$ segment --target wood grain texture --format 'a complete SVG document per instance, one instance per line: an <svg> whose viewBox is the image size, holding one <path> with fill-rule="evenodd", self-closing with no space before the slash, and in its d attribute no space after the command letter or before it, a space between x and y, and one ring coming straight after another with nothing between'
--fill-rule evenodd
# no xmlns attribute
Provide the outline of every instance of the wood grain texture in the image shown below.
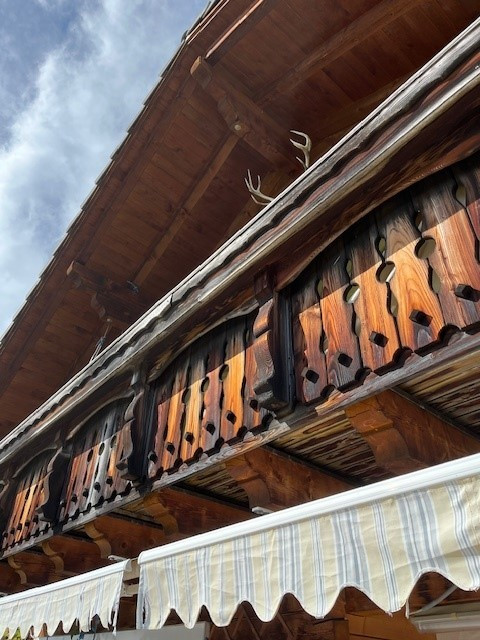
<svg viewBox="0 0 480 640"><path fill-rule="evenodd" d="M393 264L389 264L379 248L382 241L374 220L370 220L368 224L363 225L357 232L347 235L347 253L352 263L352 280L359 287L358 296L354 303L354 308L358 325L358 337L362 355L363 365L373 371L379 372L392 365L400 347L395 320L392 314L388 312L389 281L393 274L390 269L395 268Z"/></svg>
<svg viewBox="0 0 480 640"><path fill-rule="evenodd" d="M114 499L119 495L128 493L132 484L122 477L117 465L122 459L125 447L123 436L124 416L128 401L118 401L106 406L91 417L75 434L65 446L70 452L70 462L65 478L60 501L60 510L58 519L62 522L78 518L79 515Z"/></svg>
<svg viewBox="0 0 480 640"><path fill-rule="evenodd" d="M456 429L438 417L427 412L417 405L392 391L386 391L347 409L346 414L354 428L366 439L373 451L378 465L391 473L404 473L444 462L480 451L480 441L476 438Z"/></svg>
<svg viewBox="0 0 480 640"><path fill-rule="evenodd" d="M67 384L12 434L0 456L3 461L20 448L19 434L28 434L31 439L39 438L68 409L78 404L85 395L87 381L91 393L130 367L133 359L141 359L153 351L171 349L187 326L207 327L232 311L239 299L238 284L273 262L279 266L278 287L292 282L311 259L351 224L392 195L421 177L471 154L479 145L478 121L473 116L480 102L478 64L478 25L474 24L458 39L448 47L434 63L426 66L385 102L382 107L344 138L314 171L310 171L282 195L230 243L222 247L211 261L197 270L169 296L164 298L129 332L100 355L93 365L86 367L79 378ZM39 428L33 433L31 429L34 422ZM53 406L63 408L53 414Z"/></svg>
<svg viewBox="0 0 480 640"><path fill-rule="evenodd" d="M173 473L179 466L192 464L200 458L212 456L223 446L242 440L247 434L267 427L269 413L260 406L259 399L253 387L258 365L255 356L255 343L252 316L247 316L230 321L213 330L179 356L159 378L152 391L156 410L156 425L152 436L153 448L149 456L149 478L159 478L165 473Z"/></svg>
<svg viewBox="0 0 480 640"><path fill-rule="evenodd" d="M288 362L290 358L290 321L288 306L275 289L274 274L269 269L256 275L254 285L256 297L259 307L253 326L253 347L257 366L253 386L260 407L273 412L277 415L288 410L292 400L288 368Z"/></svg>
<svg viewBox="0 0 480 640"><path fill-rule="evenodd" d="M326 339L323 346L326 359L328 384L333 388L346 389L360 383L363 369L357 336L354 332L354 314L353 305L347 302L345 298L346 291L350 283L347 271L347 257L341 240L330 249L324 253L319 261L320 269L319 273L320 305Z"/></svg>
<svg viewBox="0 0 480 640"><path fill-rule="evenodd" d="M428 259L430 266L438 275L441 284L438 294L444 317L445 324L450 324L457 328L470 330L478 327L480 307L480 269L477 257L476 237L466 209L462 202L464 200L451 173L446 172L440 177L430 178L411 189L414 206L423 222L422 237L431 238L435 241L435 248Z"/></svg>
<svg viewBox="0 0 480 640"><path fill-rule="evenodd" d="M475 332L480 325L480 273L475 226L478 181L477 174L480 158L477 156L419 182L374 210L322 253L289 288L293 313L293 337L297 398L303 402L322 401L335 389L343 391L362 382L368 370L380 375L402 366L406 357L413 352L423 355L444 345L455 331ZM327 374L325 379L322 355L325 360Z"/></svg>

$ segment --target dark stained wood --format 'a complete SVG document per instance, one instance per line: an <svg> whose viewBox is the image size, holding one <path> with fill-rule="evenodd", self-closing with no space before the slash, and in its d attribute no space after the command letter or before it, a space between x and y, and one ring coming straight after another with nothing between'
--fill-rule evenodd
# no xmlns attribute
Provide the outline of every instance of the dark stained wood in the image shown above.
<svg viewBox="0 0 480 640"><path fill-rule="evenodd" d="M290 384L288 362L290 358L289 336L290 330L288 309L281 298L275 290L274 277L273 272L265 271L255 278L255 294L259 307L253 327L253 346L257 367L253 386L259 405L263 408L278 414L288 409L292 402Z"/></svg>
<svg viewBox="0 0 480 640"><path fill-rule="evenodd" d="M293 154L289 153L288 142L288 131L282 130L281 126L255 104L244 91L239 90L237 86L233 86L226 77L208 64L205 59L199 57L192 66L191 71L192 76L204 90L208 91L217 103L219 111L231 131L241 138L272 163L293 167Z"/></svg>
<svg viewBox="0 0 480 640"><path fill-rule="evenodd" d="M352 264L351 282L358 286L358 294L352 287L352 295L357 295L353 304L357 326L357 332L364 366L373 371L382 371L394 362L400 345L394 316L388 311L389 285L390 280L394 275L395 265L387 260L379 249L382 239L375 224L369 223L348 238L346 248L347 255Z"/></svg>
<svg viewBox="0 0 480 640"><path fill-rule="evenodd" d="M153 448L149 455L149 478L158 478L165 472L172 473L182 464L190 464L215 453L225 444L231 444L244 438L248 432L267 427L269 413L262 409L253 388L256 369L253 360L254 345L251 316L228 322L215 329L177 358L159 378L153 391L157 417L153 435Z"/></svg>
<svg viewBox="0 0 480 640"><path fill-rule="evenodd" d="M242 429L244 424L242 391L245 369L245 346L244 342L245 332L245 323L236 323L226 335L224 362L220 375L222 383L221 402L221 415L220 428L221 438L226 442L232 441Z"/></svg>
<svg viewBox="0 0 480 640"><path fill-rule="evenodd" d="M162 230L159 236L155 240L151 248L150 254L147 259L137 271L133 277L133 281L140 286L144 282L166 250L174 237L191 217L193 209L199 201L226 161L238 141L237 135L228 135L225 140L221 142L219 148L215 150L213 157L207 164L206 168L199 179L195 181L194 186L185 200L182 206L175 214L173 219L166 229Z"/></svg>
<svg viewBox="0 0 480 640"><path fill-rule="evenodd" d="M275 4L273 0L257 0L244 14L240 16L236 22L229 27L211 47L208 51L205 57L206 61L213 65L220 60L225 50L234 46L246 33L252 29Z"/></svg>
<svg viewBox="0 0 480 640"><path fill-rule="evenodd" d="M8 509L9 517L5 519L5 528L3 532L2 550L13 547L20 541L34 538L50 529L50 524L40 519L38 513L45 501L44 481L48 476L48 468L53 452L49 450L33 459L30 463L20 470L12 481L12 486L9 492L9 505ZM58 500L55 506L58 510Z"/></svg>
<svg viewBox="0 0 480 640"><path fill-rule="evenodd" d="M204 353L198 352L192 355L190 366L190 377L189 396L186 402L185 423L182 446L183 452L183 458L187 463L196 455L203 452L200 445L201 441L201 425L203 402L203 395L202 386L204 383L206 373L205 362L206 359Z"/></svg>
<svg viewBox="0 0 480 640"><path fill-rule="evenodd" d="M88 512L93 508L115 499L117 495L127 494L131 488L131 483L122 478L117 463L124 469L122 462L124 450L123 430L129 428L129 422L124 426L124 415L127 405L125 399L106 406L91 417L76 433L67 445L72 454L61 497L59 520L63 522L77 518L81 513Z"/></svg>
<svg viewBox="0 0 480 640"><path fill-rule="evenodd" d="M4 560L0 562L0 588L3 593L10 593L15 592L21 589L20 575Z"/></svg>
<svg viewBox="0 0 480 640"><path fill-rule="evenodd" d="M106 559L102 559L98 547L93 542L72 536L53 536L46 541L42 542L41 547L43 552L53 564L57 572L67 572L72 574L83 573L97 568L106 564Z"/></svg>
<svg viewBox="0 0 480 640"><path fill-rule="evenodd" d="M130 558L137 557L141 551L158 546L164 543L167 532L160 527L150 526L146 523L112 515L107 516L103 515L84 525L84 530L92 541L88 544L94 545L102 559L106 559L112 554L121 557Z"/></svg>
<svg viewBox="0 0 480 640"><path fill-rule="evenodd" d="M24 551L8 557L7 561L9 565L19 576L20 584L23 588L37 586L46 584L69 576L62 571L57 571L52 561L40 551L31 550L33 551Z"/></svg>
<svg viewBox="0 0 480 640"><path fill-rule="evenodd" d="M95 369L102 367L102 383L129 366L129 359L148 350L147 345L153 346L158 335L154 328L156 315L162 310L162 323L170 322L173 309L178 340L179 323L195 316L195 325L201 332L212 319L210 311L214 307L220 315L238 303L238 298L229 298L229 287L238 287L247 270L251 268L251 261L245 259L245 253L258 256L255 271L272 260L272 250L281 246L276 255L280 266L279 287L290 281L322 246L321 236L327 242L337 235L343 227L365 214L365 203L359 195L368 185L369 201L372 207L423 173L470 153L476 144L475 120L467 117L478 101L471 69L477 64L472 52L475 34L473 29L449 49L432 69L426 68L380 111L340 145L332 158L327 158L313 179L311 174L283 197L260 218L262 234L254 223L235 241L218 253L210 265L199 270L170 297L155 307L154 317L145 318L127 340L137 343L129 346L128 357L114 355L108 349L96 360ZM454 109L450 98L447 106L446 98L447 86L450 97L453 86L463 86ZM171 337L162 325L162 351L171 348ZM187 300L196 300L198 286L209 293L202 296L202 304L187 305ZM68 384L62 392L71 394L63 407L75 403ZM227 296L219 306L213 302L221 293ZM357 152L361 141L366 145L360 159ZM432 134L442 129L442 141ZM301 261L296 250L300 245L302 249ZM83 375L88 377L92 372L87 367ZM390 135L393 144L384 146ZM149 323L149 337L143 332ZM415 162L405 161L406 157L415 158ZM430 91L434 85L438 88L434 94ZM121 346L121 341L116 343L115 350ZM450 136L448 132L456 132L457 136ZM372 130L381 135L371 136ZM261 244L262 252L255 253ZM282 263L286 255L291 259Z"/></svg>
<svg viewBox="0 0 480 640"><path fill-rule="evenodd" d="M292 327L295 370L301 374L296 376L296 396L298 401L307 403L320 397L331 389L328 384L325 350L326 345L324 341L326 336L323 329L322 317L318 289L320 282L316 270L309 270L301 285L292 290ZM321 287L323 293L323 281Z"/></svg>
<svg viewBox="0 0 480 640"><path fill-rule="evenodd" d="M236 522L240 522L255 516L249 510L229 503L216 500L192 491L165 488L160 491L156 491L131 504L123 511L131 514L138 518L143 517L161 525L169 541L207 531Z"/></svg>
<svg viewBox="0 0 480 640"><path fill-rule="evenodd" d="M181 366L176 369L171 398L169 403L165 442L160 466L165 470L172 469L182 463L181 452L181 448L183 432L182 423L184 419L186 394L189 386L189 371L190 351L186 355L182 360Z"/></svg>

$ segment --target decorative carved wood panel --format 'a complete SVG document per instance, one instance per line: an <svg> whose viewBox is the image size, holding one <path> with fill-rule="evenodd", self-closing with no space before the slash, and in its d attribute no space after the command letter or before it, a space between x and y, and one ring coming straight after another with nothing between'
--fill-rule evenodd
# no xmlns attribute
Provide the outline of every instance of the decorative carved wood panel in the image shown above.
<svg viewBox="0 0 480 640"><path fill-rule="evenodd" d="M59 522L65 522L102 504L106 501L113 501L117 495L125 495L130 491L132 484L121 477L117 462L123 457L124 441L124 433L123 426L125 409L129 401L118 401L105 407L88 420L67 445L70 455L70 460L60 503Z"/></svg>
<svg viewBox="0 0 480 640"><path fill-rule="evenodd" d="M469 161L467 171L464 163L453 170L446 170L428 178L384 204L351 229L315 259L291 288L294 355L297 400L306 403L320 400L336 389L343 391L360 384L369 373L380 374L402 365L403 359L413 352L422 355L442 345L456 331L476 332L480 326L480 274L478 244L478 159Z"/></svg>
<svg viewBox="0 0 480 640"><path fill-rule="evenodd" d="M149 474L151 478L159 477L162 473L175 471L180 465L198 460L202 455L208 456L218 451L225 444L231 444L244 438L249 432L262 430L267 426L272 414L259 407L253 389L256 367L252 333L253 321L252 316L229 321L198 341L178 357L160 377L153 390L155 409L155 431L152 450L149 455Z"/></svg>
<svg viewBox="0 0 480 640"><path fill-rule="evenodd" d="M38 456L34 459L20 471L17 477L10 481L12 484L12 488L6 487L9 494L9 515L5 522L2 540L2 550L12 547L20 542L36 536L48 530L50 525L40 517L39 511L45 501L44 482L48 474L48 466L53 454L51 450Z"/></svg>

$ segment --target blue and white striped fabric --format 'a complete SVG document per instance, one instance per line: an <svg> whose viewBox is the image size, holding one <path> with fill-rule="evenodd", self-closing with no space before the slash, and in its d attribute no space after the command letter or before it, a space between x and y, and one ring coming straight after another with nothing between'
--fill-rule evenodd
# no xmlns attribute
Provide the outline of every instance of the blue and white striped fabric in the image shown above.
<svg viewBox="0 0 480 640"><path fill-rule="evenodd" d="M137 627L154 629L162 626L171 610L175 610L186 626L192 628L203 605L207 608L214 625L228 626L240 602L250 602L262 622L274 618L283 595L292 593L309 614L323 618L333 606L340 591L347 586L355 587L363 592L384 611L393 612L402 608L416 582L423 573L434 571L440 573L464 590L480 589L480 473L472 474L470 467L480 470L480 455L467 458L467 468L458 473L463 461L457 461L320 500L145 552L139 556L140 572Z"/></svg>
<svg viewBox="0 0 480 640"><path fill-rule="evenodd" d="M34 637L39 635L44 624L49 635L53 634L61 622L64 630L68 632L74 623L78 621L80 631L90 631L92 618L97 615L105 628L116 623L125 571L130 570L130 561L128 560L70 578L1 598L0 603L0 632L2 636L8 628L10 638L18 628L22 638L26 637L32 626Z"/></svg>

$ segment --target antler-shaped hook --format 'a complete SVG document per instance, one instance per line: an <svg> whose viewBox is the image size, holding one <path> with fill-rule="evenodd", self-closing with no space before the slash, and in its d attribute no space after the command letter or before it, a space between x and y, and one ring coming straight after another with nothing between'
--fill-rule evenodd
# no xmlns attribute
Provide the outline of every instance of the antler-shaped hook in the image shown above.
<svg viewBox="0 0 480 640"><path fill-rule="evenodd" d="M291 130L290 132L299 136L304 139L303 143L290 138L290 141L295 147L303 152L304 159L297 156L296 158L304 168L305 170L309 167L310 163L310 153L312 145L311 139L308 135L303 132L295 130Z"/></svg>
<svg viewBox="0 0 480 640"><path fill-rule="evenodd" d="M257 187L254 187L252 177L249 169L247 175L245 179L245 183L250 194L255 203L264 206L269 202L273 200L273 198L264 194L260 191L261 183L260 176L257 176ZM257 197L261 199L262 200L258 200Z"/></svg>

